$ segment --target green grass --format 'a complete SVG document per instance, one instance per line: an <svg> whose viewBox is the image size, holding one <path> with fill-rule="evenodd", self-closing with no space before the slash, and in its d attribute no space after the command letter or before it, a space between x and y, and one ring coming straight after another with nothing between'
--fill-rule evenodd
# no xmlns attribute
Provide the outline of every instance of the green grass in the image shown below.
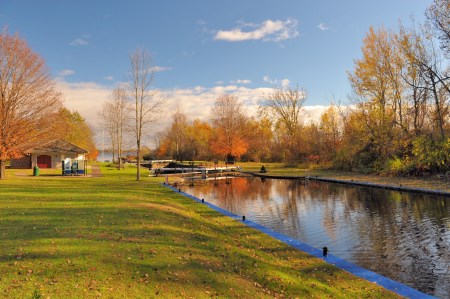
<svg viewBox="0 0 450 299"><path fill-rule="evenodd" d="M0 297L15 298L89 298L99 297L114 298L190 297L195 298L221 297L262 298L285 297L296 298L388 298L396 296L372 283L360 279L245 226L239 222L230 219L161 186L162 178L145 177L139 182L135 181L135 169L118 170L102 166L102 177L83 177L31 176L32 172L8 170L8 179L0 182Z"/></svg>

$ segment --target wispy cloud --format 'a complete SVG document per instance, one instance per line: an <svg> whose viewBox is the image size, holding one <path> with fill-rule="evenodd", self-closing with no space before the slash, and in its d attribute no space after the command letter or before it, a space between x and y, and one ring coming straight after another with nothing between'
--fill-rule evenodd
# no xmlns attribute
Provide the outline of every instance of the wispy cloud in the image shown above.
<svg viewBox="0 0 450 299"><path fill-rule="evenodd" d="M284 79L271 79L269 76L265 75L267 76L263 76L263 81L266 83L268 83L276 85L280 84L282 87L286 87L289 86L290 80L286 78Z"/></svg>
<svg viewBox="0 0 450 299"><path fill-rule="evenodd" d="M251 84L251 80L245 79L236 79L238 80L233 80L229 82L232 84Z"/></svg>
<svg viewBox="0 0 450 299"><path fill-rule="evenodd" d="M267 76L263 76L263 81L267 83L274 84L278 83L276 82L278 81L270 79L270 77L266 75Z"/></svg>
<svg viewBox="0 0 450 299"><path fill-rule="evenodd" d="M58 76L62 77L71 75L75 74L75 71L70 69L67 69L63 70L57 73L57 77Z"/></svg>
<svg viewBox="0 0 450 299"><path fill-rule="evenodd" d="M88 41L86 39L80 38L76 38L78 39L75 39L70 42L69 41L69 45L74 46L84 46L88 45Z"/></svg>
<svg viewBox="0 0 450 299"><path fill-rule="evenodd" d="M325 31L330 29L330 27L326 25L326 24L322 22L323 23L321 23L317 26L321 31Z"/></svg>
<svg viewBox="0 0 450 299"><path fill-rule="evenodd" d="M219 40L232 42L236 42L252 40L259 40L275 42L279 42L283 40L295 38L299 36L297 28L298 20L289 17L286 21L276 20L267 20L259 24L247 23L243 23L239 26L230 30L218 30L214 37L215 40Z"/></svg>
<svg viewBox="0 0 450 299"><path fill-rule="evenodd" d="M152 71L157 72L169 71L173 69L172 67L156 66L155 65L152 69Z"/></svg>
<svg viewBox="0 0 450 299"><path fill-rule="evenodd" d="M104 79L110 81L111 81L115 78L112 76L107 76L102 79Z"/></svg>

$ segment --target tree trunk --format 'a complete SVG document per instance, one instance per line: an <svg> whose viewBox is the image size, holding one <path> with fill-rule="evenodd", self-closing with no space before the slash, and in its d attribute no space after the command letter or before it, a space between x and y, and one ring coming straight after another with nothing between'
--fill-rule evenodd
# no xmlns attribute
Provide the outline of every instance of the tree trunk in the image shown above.
<svg viewBox="0 0 450 299"><path fill-rule="evenodd" d="M436 111L437 115L438 127L441 140L444 140L445 136L444 130L443 127L443 118L441 110L439 96L438 96L436 83L434 80L435 78L432 72L430 72L430 77L432 85L432 90L435 101Z"/></svg>
<svg viewBox="0 0 450 299"><path fill-rule="evenodd" d="M137 175L136 180L139 181L140 179L140 164L141 160L140 155L140 143L138 143L137 146Z"/></svg>
<svg viewBox="0 0 450 299"><path fill-rule="evenodd" d="M5 167L6 161L4 160L0 160L0 179L4 179L6 178Z"/></svg>

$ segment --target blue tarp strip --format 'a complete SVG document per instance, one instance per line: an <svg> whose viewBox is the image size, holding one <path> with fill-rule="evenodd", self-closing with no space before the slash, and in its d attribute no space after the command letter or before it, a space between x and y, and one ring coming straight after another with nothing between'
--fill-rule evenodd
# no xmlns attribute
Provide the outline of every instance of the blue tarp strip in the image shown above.
<svg viewBox="0 0 450 299"><path fill-rule="evenodd" d="M375 283L385 288L402 296L413 299L434 298L434 297L419 291L401 283L388 278L349 262L329 254L327 257L323 257L321 248L320 250L283 234L274 231L257 223L247 219L243 222L242 217L205 201L204 200L203 204L216 211L224 215L239 221L248 226L264 233L295 248L305 252L315 257L323 259L324 261L359 277ZM173 186L165 185L171 189L197 202L202 203L202 200L187 193L181 191Z"/></svg>

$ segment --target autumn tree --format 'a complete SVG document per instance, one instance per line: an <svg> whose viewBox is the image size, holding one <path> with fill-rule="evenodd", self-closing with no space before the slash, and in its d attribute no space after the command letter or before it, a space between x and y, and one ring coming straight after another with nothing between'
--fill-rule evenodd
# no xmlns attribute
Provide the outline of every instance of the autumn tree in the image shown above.
<svg viewBox="0 0 450 299"><path fill-rule="evenodd" d="M26 145L34 141L46 139L53 130L55 123L54 114L61 108L61 94L56 91L48 70L43 59L29 48L26 42L17 35L11 36L4 32L0 36L0 179L5 179L5 163L8 159L20 156Z"/></svg>
<svg viewBox="0 0 450 299"><path fill-rule="evenodd" d="M203 121L196 119L187 128L187 139L189 147L189 151L192 152L192 159L210 160L212 158L212 154L210 148L210 143L212 136L213 129L207 121Z"/></svg>
<svg viewBox="0 0 450 299"><path fill-rule="evenodd" d="M132 119L133 123L132 130L134 133L136 143L137 167L136 179L140 180L141 147L142 145L143 139L150 130L150 125L158 119L159 114L163 109L165 101L152 86L155 70L151 55L148 50L140 49L136 49L130 56L130 78L129 82L130 94L132 105Z"/></svg>
<svg viewBox="0 0 450 299"><path fill-rule="evenodd" d="M242 105L236 96L226 94L217 98L213 107L210 113L210 117L215 133L214 139L211 144L211 149L215 154L233 157L239 157L247 151L248 147L248 143L246 139L247 122L248 120L244 113Z"/></svg>
<svg viewBox="0 0 450 299"><path fill-rule="evenodd" d="M402 73L405 66L405 62L399 51L395 41L395 35L383 28L375 29L371 26L363 42L361 59L356 59L354 71L348 74L353 92L352 100L361 113L370 143L366 148L375 151L375 160L370 162L379 168L383 160L399 153L404 150L405 142L409 133L409 128L407 116L407 104L405 98L405 84L402 78Z"/></svg>
<svg viewBox="0 0 450 299"><path fill-rule="evenodd" d="M319 126L322 139L321 142L321 156L327 161L333 161L339 148L341 143L342 133L342 119L336 106L332 104L322 113Z"/></svg>
<svg viewBox="0 0 450 299"><path fill-rule="evenodd" d="M57 138L65 140L78 146L88 151L87 157L91 160L95 160L98 155L98 151L95 144L94 138L94 134L92 129L83 117L76 111L72 112L65 108L63 108L58 111L59 126L55 132Z"/></svg>
<svg viewBox="0 0 450 299"><path fill-rule="evenodd" d="M398 32L387 31L383 28L376 29L370 28L363 42L362 51L362 58L355 60L355 69L348 75L352 88L354 109L347 119L343 132L343 146L337 153L336 158L340 165L351 165L352 169L358 169L366 171L381 171L412 174L426 173L428 171L444 171L448 168L446 155L447 151L450 109L450 76L443 60L444 55L435 44L435 39L422 27L401 28ZM431 146L437 150L431 151Z"/></svg>
<svg viewBox="0 0 450 299"><path fill-rule="evenodd" d="M271 157L271 153L273 137L272 125L270 120L264 117L259 119L253 117L248 120L248 129L247 140L249 147L245 156L247 160L259 162L260 161L269 161Z"/></svg>

